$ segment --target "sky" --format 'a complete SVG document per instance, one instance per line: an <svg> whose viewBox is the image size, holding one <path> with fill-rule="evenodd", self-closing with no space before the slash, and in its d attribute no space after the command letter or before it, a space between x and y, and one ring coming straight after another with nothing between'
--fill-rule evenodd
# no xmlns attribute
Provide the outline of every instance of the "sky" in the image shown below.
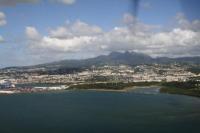
<svg viewBox="0 0 200 133"><path fill-rule="evenodd" d="M37 64L68 59L82 59L94 57L114 51L132 51L146 54L155 57L165 56L169 57L200 56L200 10L199 12L200 0L0 0L0 68L11 66L20 66Z"/></svg>

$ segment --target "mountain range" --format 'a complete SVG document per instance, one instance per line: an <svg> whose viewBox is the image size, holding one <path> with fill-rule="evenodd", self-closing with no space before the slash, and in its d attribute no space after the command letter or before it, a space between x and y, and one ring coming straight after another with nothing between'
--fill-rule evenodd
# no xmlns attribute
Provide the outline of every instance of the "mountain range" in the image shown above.
<svg viewBox="0 0 200 133"><path fill-rule="evenodd" d="M31 66L18 67L14 67L4 68L4 70L30 70L28 71L35 70L48 70L67 69L75 69L86 68L90 67L94 65L96 66L109 65L119 65L121 64L135 66L133 65L150 64L154 63L163 64L175 63L194 64L200 64L200 56L192 57L186 57L174 58L162 57L152 58L152 57L145 54L133 52L129 52L127 51L125 52L112 52L108 55L103 55L93 58L78 60L64 60L50 63L42 64Z"/></svg>

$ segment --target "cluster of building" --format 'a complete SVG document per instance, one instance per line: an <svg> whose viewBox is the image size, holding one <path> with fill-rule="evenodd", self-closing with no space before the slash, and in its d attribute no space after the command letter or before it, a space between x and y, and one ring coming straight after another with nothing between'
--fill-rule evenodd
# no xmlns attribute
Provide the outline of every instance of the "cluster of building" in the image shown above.
<svg viewBox="0 0 200 133"><path fill-rule="evenodd" d="M133 67L128 66L124 65L116 66L106 66L89 69L77 74L79 78L80 77L85 81L109 81L128 82L160 82L165 81L163 82L179 81L183 82L188 80L191 77L200 76L195 74L188 71L187 70L187 69L177 65L161 65L155 64L153 65L141 65Z"/></svg>
<svg viewBox="0 0 200 133"><path fill-rule="evenodd" d="M152 65L147 65L129 66L125 65L113 66L104 65L106 66L91 66L93 67L78 72L74 72L69 74L64 73L62 74L42 74L38 71L34 72L29 72L21 70L20 72L15 71L15 70L3 72L0 71L0 94L4 93L9 94L17 93L19 92L23 92L27 93L48 91L55 90L62 90L67 88L71 85L81 84L85 83L118 82L122 82L126 83L131 82L167 82L178 81L183 82L187 81L192 78L193 79L198 79L199 81L200 74L195 74L189 71L188 70L187 66L180 65L174 64L163 65L157 64L150 64ZM19 87L19 85L26 85L23 87ZM44 84L41 87L40 84ZM47 85L51 83L53 85Z"/></svg>
<svg viewBox="0 0 200 133"><path fill-rule="evenodd" d="M72 84L84 82L159 82L166 81L164 82L179 81L186 81L191 77L200 76L190 72L185 68L183 66L175 65L177 64L166 65L152 64L154 65L149 65L129 66L125 65L113 66L101 66L97 67L93 66L80 72L76 72L69 74L54 74L54 75L34 73L35 74L28 73L12 74L1 77L0 78L5 78L2 80L0 80L0 88L9 88L14 87L14 84L19 84L40 83L55 83Z"/></svg>
<svg viewBox="0 0 200 133"><path fill-rule="evenodd" d="M13 88L15 88L15 84L11 81L13 80L4 79L2 80L0 80L0 89Z"/></svg>

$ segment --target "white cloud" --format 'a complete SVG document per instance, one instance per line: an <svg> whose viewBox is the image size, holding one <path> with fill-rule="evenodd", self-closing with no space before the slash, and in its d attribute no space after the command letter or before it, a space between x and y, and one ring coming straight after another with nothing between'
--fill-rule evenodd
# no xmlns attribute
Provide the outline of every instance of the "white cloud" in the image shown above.
<svg viewBox="0 0 200 133"><path fill-rule="evenodd" d="M58 55L59 59L62 57L66 57L67 53L83 55L88 52L88 55L98 55L103 53L107 53L113 51L123 51L127 50L131 51L135 51L151 55L152 56L168 56L172 57L179 56L193 56L200 55L200 29L194 29L190 26L186 28L181 24L171 30L167 31L155 31L159 26L145 24L136 19L129 14L125 14L125 25L120 27L116 27L108 31L103 31L100 27L93 25L88 24L84 22L78 21L68 24L64 26L60 26L55 29L51 29L48 35L42 37L35 28L31 27L26 27L26 33L29 39L30 47L31 51L40 54L47 56L54 56ZM187 20L188 25L192 25L196 24L198 20L191 22Z"/></svg>
<svg viewBox="0 0 200 133"><path fill-rule="evenodd" d="M0 43L3 42L4 42L4 38L0 35Z"/></svg>
<svg viewBox="0 0 200 133"><path fill-rule="evenodd" d="M84 35L94 35L98 34L102 32L102 29L99 27L94 25L90 25L86 23L80 21L76 21L75 23L71 25L71 31L75 34L79 36Z"/></svg>
<svg viewBox="0 0 200 133"><path fill-rule="evenodd" d="M176 17L177 25L181 27L183 29L188 29L196 31L199 31L200 29L200 20L194 20L191 22L188 20L187 20L186 16L182 13L177 13Z"/></svg>
<svg viewBox="0 0 200 133"><path fill-rule="evenodd" d="M152 4L146 1L145 2L141 1L143 2L140 2L140 7L146 10L148 9L152 9Z"/></svg>
<svg viewBox="0 0 200 133"><path fill-rule="evenodd" d="M3 6L16 6L18 4L32 4L37 3L45 0L0 0L0 7ZM76 0L47 0L51 2L53 1L54 2L61 3L66 5L70 5L74 4Z"/></svg>
<svg viewBox="0 0 200 133"><path fill-rule="evenodd" d="M6 17L4 13L2 12L0 12L0 26L2 26L6 25L7 21L6 23ZM0 43L4 42L4 38L0 35Z"/></svg>
<svg viewBox="0 0 200 133"><path fill-rule="evenodd" d="M58 27L54 30L50 30L50 35L51 37L60 38L66 38L71 37L74 35L65 27L61 26L59 27Z"/></svg>
<svg viewBox="0 0 200 133"><path fill-rule="evenodd" d="M97 27L95 26L89 26L88 24L78 21L73 24L68 26L59 27L54 30L50 30L48 36L44 36L42 37L38 32L36 28L32 27L26 27L25 33L26 33L28 40L29 38L30 48L34 51L38 49L44 51L48 50L46 51L57 52L72 52L83 51L81 50L90 45L95 39L97 37L92 35L93 34L100 34L98 33L102 31Z"/></svg>
<svg viewBox="0 0 200 133"><path fill-rule="evenodd" d="M64 4L69 5L76 3L75 2L75 0L53 0L53 1Z"/></svg>
<svg viewBox="0 0 200 133"><path fill-rule="evenodd" d="M2 26L6 24L7 22L6 21L6 17L4 13L2 12L0 12L0 26Z"/></svg>
<svg viewBox="0 0 200 133"><path fill-rule="evenodd" d="M24 3L36 3L40 1L41 0L0 0L0 6L16 6L17 4Z"/></svg>
<svg viewBox="0 0 200 133"><path fill-rule="evenodd" d="M131 31L134 33L138 32L147 31L154 29L158 29L161 27L158 25L151 25L145 24L140 21L135 17L131 14L129 13L125 13L123 16L123 22L129 29Z"/></svg>
<svg viewBox="0 0 200 133"><path fill-rule="evenodd" d="M27 28L26 26L25 32L27 36L30 40L39 40L40 39L40 35L36 29L37 28L28 26Z"/></svg>
<svg viewBox="0 0 200 133"><path fill-rule="evenodd" d="M134 16L129 13L125 13L123 16L123 22L126 24L132 24L138 21Z"/></svg>
<svg viewBox="0 0 200 133"><path fill-rule="evenodd" d="M40 39L42 40L38 40L33 43L32 42L31 48L34 49L43 49L53 52L76 52L83 51L83 49L89 45L90 47L91 42L93 39L93 37L86 36L76 37L71 38L67 39L52 38L48 36L44 36L44 37Z"/></svg>
<svg viewBox="0 0 200 133"><path fill-rule="evenodd" d="M102 29L99 27L94 25L90 25L79 20L77 20L77 21L71 24L70 23L65 26L60 26L55 29L51 30L50 31L50 35L51 37L62 38L68 38L76 36L91 36L96 35L102 33Z"/></svg>

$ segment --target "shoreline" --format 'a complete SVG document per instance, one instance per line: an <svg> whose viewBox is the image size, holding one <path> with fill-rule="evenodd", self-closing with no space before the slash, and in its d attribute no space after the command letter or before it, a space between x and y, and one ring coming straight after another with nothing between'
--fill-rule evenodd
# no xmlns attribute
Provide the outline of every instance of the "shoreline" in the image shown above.
<svg viewBox="0 0 200 133"><path fill-rule="evenodd" d="M163 86L155 85L149 85L151 86L145 85L147 86L135 86L127 87L120 89L114 89L100 88L99 89L97 88L91 89L87 88L89 89L80 88L68 89L71 90L87 90L102 91L110 91L123 92L127 92L131 90L133 90L139 88L148 88L155 87L160 88Z"/></svg>
<svg viewBox="0 0 200 133"><path fill-rule="evenodd" d="M94 91L103 91L107 92L105 91L110 92L128 92L132 90L143 88L154 87L156 87L160 89L162 86L157 85L153 85L147 86L149 85L145 86L135 86L127 87L120 89L113 89L101 88L97 89L99 88L88 89L90 88L84 89L79 88L71 89L68 90L88 90L91 91L89 90Z"/></svg>
<svg viewBox="0 0 200 133"><path fill-rule="evenodd" d="M8 94L6 95L21 93L19 91L15 91L5 90L0 90L0 95L3 94Z"/></svg>
<svg viewBox="0 0 200 133"><path fill-rule="evenodd" d="M154 87L159 87L160 89L160 86L152 85L148 86L135 86L127 87L120 89L115 89L101 88L97 89L99 88L89 89L90 88L85 89L79 88L70 89L54 90L30 90L32 91L28 90L12 90L14 89L10 90L9 89L7 90L0 90L0 95L5 95L20 94L29 94L34 93L53 92L59 92L63 91L63 92L67 91L80 90L97 91L108 92L128 92L135 89L139 88Z"/></svg>
<svg viewBox="0 0 200 133"><path fill-rule="evenodd" d="M106 92L129 92L136 89L145 88L149 88L154 87L159 88L159 93L183 95L196 97L200 97L200 92L199 88L195 87L194 84L189 83L191 82L161 82L163 83L155 82L143 82L137 83L133 82L129 83L119 83L115 84L111 83L107 82L109 83L92 83L78 84L74 84L63 89L52 90L45 89L41 89L27 88L29 89L23 88L12 88L1 90L0 91L0 95L4 95L21 94L37 93L41 93L46 92L44 93L55 92L61 92L77 90L99 91ZM184 87L189 84L190 86Z"/></svg>

